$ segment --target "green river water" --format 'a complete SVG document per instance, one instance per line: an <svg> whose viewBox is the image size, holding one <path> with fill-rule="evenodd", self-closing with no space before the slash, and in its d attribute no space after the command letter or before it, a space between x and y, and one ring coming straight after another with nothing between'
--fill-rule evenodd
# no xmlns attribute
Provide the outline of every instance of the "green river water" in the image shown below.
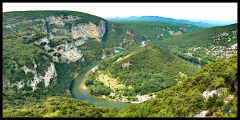
<svg viewBox="0 0 240 120"><path fill-rule="evenodd" d="M104 99L100 97L98 97L91 95L89 91L83 88L84 84L84 79L86 79L87 78L86 73L93 68L99 64L101 62L98 62L94 64L85 70L80 74L79 74L77 78L75 78L72 82L71 88L71 92L73 96L73 98L83 100L88 101L94 104L96 103L101 106L111 107L115 107L119 109L123 109L125 107L132 105L131 103L120 102ZM118 50L120 51L120 49L115 49ZM123 51L122 49L121 51Z"/></svg>

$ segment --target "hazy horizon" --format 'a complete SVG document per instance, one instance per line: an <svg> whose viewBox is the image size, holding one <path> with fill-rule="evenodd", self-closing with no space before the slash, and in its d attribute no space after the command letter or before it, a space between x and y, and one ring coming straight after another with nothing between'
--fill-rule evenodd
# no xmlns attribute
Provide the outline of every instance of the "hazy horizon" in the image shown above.
<svg viewBox="0 0 240 120"><path fill-rule="evenodd" d="M237 21L237 3L3 3L3 12L14 11L18 11L41 10L62 10L75 11L87 13L93 15L104 18L124 17L137 16L159 16L167 18L180 19L188 20L191 19L214 20L230 21L234 20Z"/></svg>

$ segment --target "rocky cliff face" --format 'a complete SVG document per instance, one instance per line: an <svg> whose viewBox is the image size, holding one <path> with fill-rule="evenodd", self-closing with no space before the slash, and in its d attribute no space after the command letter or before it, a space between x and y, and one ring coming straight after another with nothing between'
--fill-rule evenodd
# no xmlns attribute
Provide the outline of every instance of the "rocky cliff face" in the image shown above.
<svg viewBox="0 0 240 120"><path fill-rule="evenodd" d="M64 42L66 43L58 45L54 47L50 47L49 42L50 44L50 40L46 37L42 38L37 41L34 41L34 45L35 44L39 45L43 43L46 45L43 46L45 51L48 52L49 55L51 55L54 62L67 62L65 63L75 62L80 59L81 59L83 55L82 51L77 48L78 44L77 46L74 42L69 43L69 41L68 43L66 39ZM51 52L48 51L51 50Z"/></svg>
<svg viewBox="0 0 240 120"><path fill-rule="evenodd" d="M42 38L36 41L34 41L34 44L40 45L41 44L46 44L44 45L44 49L47 53L50 49L52 51L48 53L53 57L54 62L74 62L82 58L83 55L81 50L80 50L76 47L79 46L86 42L86 41L90 39L102 42L102 37L104 36L106 29L106 21L102 20L100 20L98 26L91 22L86 22L75 24L74 21L83 19L80 17L72 15L62 15L64 14L56 16L48 16L47 18L39 19L25 20L14 23L12 22L17 21L17 17L13 19L14 18L10 18L7 20L8 22L3 23L3 28L7 28L9 30L18 29L18 31L22 31L26 27L16 28L19 26L26 26L27 28L27 24L35 22L39 22L38 24L30 26L31 27L42 32L48 36L43 38ZM49 42L50 44L50 40L54 39L59 40L64 38L72 40L74 41L70 43L66 41L62 44L52 47L50 47ZM31 34L32 36L36 34Z"/></svg>
<svg viewBox="0 0 240 120"><path fill-rule="evenodd" d="M48 16L47 18L39 19L26 20L13 23L12 17L7 20L10 22L4 22L3 24L3 28L5 28L10 31L14 32L15 30L19 32L20 31L24 30L25 28L30 27L39 30L48 36L49 39L59 39L66 38L77 39L83 40L94 39L100 42L101 42L106 29L106 23L104 20L100 20L98 26L91 22L85 23L81 23L75 24L74 21L83 19L81 17L70 15L65 15L61 14L63 15L53 16ZM30 26L27 24L31 24ZM36 25L31 25L34 24Z"/></svg>
<svg viewBox="0 0 240 120"><path fill-rule="evenodd" d="M100 42L102 41L101 39L103 36L105 32L106 26L106 22L102 20L100 20L99 23L99 25L97 26L91 22L87 23L82 23L72 26L71 31L72 38L75 39L80 38L78 37L85 39L83 40L88 40L88 38L93 38L98 41Z"/></svg>
<svg viewBox="0 0 240 120"><path fill-rule="evenodd" d="M45 16L36 19L28 17L21 17L25 15L24 14L14 17L8 17L3 14L4 19L3 26L3 34L21 33L21 38L25 38L34 37L39 32L45 33L43 34L47 35L43 37L30 43L33 45L36 45L42 48L48 54L52 57L52 62L50 62L48 67L44 70L45 74L41 74L37 73L36 68L41 65L37 63L36 64L34 58L33 60L34 68L28 68L30 67L25 65L20 68L27 74L31 73L34 75L32 80L20 80L14 83L9 83L8 81L8 86L17 86L17 89L21 89L25 86L31 86L33 91L39 88L37 86L40 82L44 82L46 92L47 88L52 80L54 84L57 79L57 73L53 62L70 63L71 62L75 62L79 60L84 61L83 52L76 47L83 44L89 40L95 40L101 42L106 30L106 23L103 19L99 19L98 25L96 25L96 20L93 22L84 17L90 17L82 15L81 17L73 15L65 14L60 14ZM43 56L44 59L49 59L47 58ZM85 19L89 21L81 20ZM32 28L27 30L26 28Z"/></svg>
<svg viewBox="0 0 240 120"><path fill-rule="evenodd" d="M37 85L42 82L44 83L46 91L51 79L55 83L57 79L57 73L55 67L53 63L55 62L62 63L81 62L85 60L82 50L79 49L81 45L89 41L95 41L102 42L103 37L106 32L110 33L105 35L111 36L103 42L108 42L107 47L114 47L116 46L125 47L124 45L128 44L132 44L136 43L135 34L128 25L112 23L117 25L111 29L117 29L113 32L107 31L107 22L103 19L93 16L75 12L57 11L50 12L48 11L37 11L35 12L28 11L21 13L3 13L3 34L19 33L21 38L27 38L27 44L31 44L44 50L49 56L41 56L45 59L51 59L52 62L44 64L44 68L48 64L50 65L45 68L44 75L43 73L39 74L36 70L38 65L42 69L41 63L35 63L38 59L33 60L34 68L30 68L28 65L20 66L25 73L26 76L29 72L33 74L32 80L20 80L14 83L8 84L11 86L17 85L18 90L26 86L31 86L33 91L38 89ZM102 50L102 60L113 55L113 52L109 52L108 50ZM37 15L33 14L36 13Z"/></svg>
<svg viewBox="0 0 240 120"><path fill-rule="evenodd" d="M34 75L33 80L29 80L28 79L27 84L26 84L26 80L22 79L21 81L18 81L14 83L9 83L8 81L8 85L12 87L16 85L18 90L24 87L25 85L27 86L31 86L32 87L32 91L36 90L38 88L37 85L38 83L43 82L44 82L45 86L45 91L46 91L48 86L49 86L51 80L52 78L55 85L57 75L55 67L53 63L51 62L47 69L46 68L45 73L46 74L42 75L38 73L37 74L36 67L37 69L37 64L33 58L33 60L34 68L30 68L24 65L24 66L20 68L26 73L24 74L32 73Z"/></svg>

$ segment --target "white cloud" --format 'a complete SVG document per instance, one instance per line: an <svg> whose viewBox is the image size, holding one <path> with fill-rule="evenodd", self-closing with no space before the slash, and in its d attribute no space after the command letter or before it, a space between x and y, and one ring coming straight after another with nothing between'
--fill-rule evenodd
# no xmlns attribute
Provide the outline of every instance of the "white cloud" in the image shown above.
<svg viewBox="0 0 240 120"><path fill-rule="evenodd" d="M105 18L108 17L118 17L141 16L157 16L168 17L178 19L194 19L217 20L237 20L237 3L3 3L3 12L10 11L15 11L38 10L66 10L83 12L101 17Z"/></svg>

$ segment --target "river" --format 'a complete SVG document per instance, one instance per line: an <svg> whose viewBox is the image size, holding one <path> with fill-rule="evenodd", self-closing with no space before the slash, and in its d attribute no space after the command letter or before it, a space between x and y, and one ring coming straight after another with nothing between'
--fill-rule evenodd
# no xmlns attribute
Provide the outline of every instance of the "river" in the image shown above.
<svg viewBox="0 0 240 120"><path fill-rule="evenodd" d="M94 104L96 103L101 106L111 107L115 107L119 109L124 109L122 108L127 107L133 104L130 103L127 103L114 101L110 100L104 99L103 98L92 95L91 95L89 91L83 88L84 84L83 80L87 78L86 73L93 68L99 64L101 62L97 62L85 70L80 74L72 81L71 88L71 92L73 96L73 98L83 100L88 101ZM125 51L120 49L114 49L119 51L121 51L119 52Z"/></svg>
<svg viewBox="0 0 240 120"><path fill-rule="evenodd" d="M92 95L91 95L89 91L83 88L84 84L83 80L87 78L86 73L93 68L99 64L101 62L97 62L85 70L80 74L72 81L71 88L71 92L73 96L73 98L83 100L88 101L94 104L96 103L101 106L111 107L115 107L119 109L124 109L122 108L127 107L133 104L130 103L127 103L114 101L110 100L104 99L103 98ZM186 61L193 65L198 67L200 70L201 66L202 65L194 63L189 61ZM118 49L113 49L120 51L119 53L126 50Z"/></svg>

